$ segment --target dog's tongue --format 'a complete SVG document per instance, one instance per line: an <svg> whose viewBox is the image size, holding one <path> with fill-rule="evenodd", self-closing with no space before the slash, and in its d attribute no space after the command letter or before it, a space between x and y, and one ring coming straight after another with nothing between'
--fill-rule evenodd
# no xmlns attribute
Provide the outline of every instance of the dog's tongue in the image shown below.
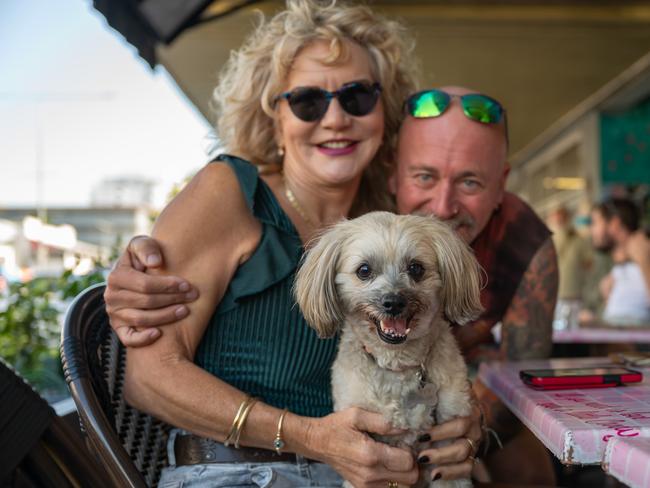
<svg viewBox="0 0 650 488"><path fill-rule="evenodd" d="M386 318L381 321L382 328L386 331L387 330L391 330L395 333L399 335L406 335L407 323L406 319Z"/></svg>

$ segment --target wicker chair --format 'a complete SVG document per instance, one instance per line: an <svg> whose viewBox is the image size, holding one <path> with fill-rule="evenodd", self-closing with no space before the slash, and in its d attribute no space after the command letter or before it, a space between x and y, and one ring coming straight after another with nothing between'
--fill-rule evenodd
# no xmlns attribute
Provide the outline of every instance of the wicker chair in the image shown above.
<svg viewBox="0 0 650 488"><path fill-rule="evenodd" d="M61 354L65 377L77 407L83 430L90 448L96 453L116 487L134 487L155 486L159 480L161 469L167 464L166 445L169 426L127 405L123 397L123 388L125 369L125 350L110 326L103 298L105 285L101 284L89 288L78 295L68 310L62 334Z"/></svg>

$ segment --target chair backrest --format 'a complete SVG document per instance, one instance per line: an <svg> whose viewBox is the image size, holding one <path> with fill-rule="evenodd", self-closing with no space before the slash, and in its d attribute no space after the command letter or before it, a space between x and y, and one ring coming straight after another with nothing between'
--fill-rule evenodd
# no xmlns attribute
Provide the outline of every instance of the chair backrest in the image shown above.
<svg viewBox="0 0 650 488"><path fill-rule="evenodd" d="M125 370L125 350L110 326L103 297L105 285L101 284L90 287L79 294L68 309L62 333L61 355L65 377L78 410L82 425L90 445L98 455L115 485L119 487L134 487L155 486L159 480L160 472L167 462L166 443L170 426L127 405L124 400L123 389Z"/></svg>

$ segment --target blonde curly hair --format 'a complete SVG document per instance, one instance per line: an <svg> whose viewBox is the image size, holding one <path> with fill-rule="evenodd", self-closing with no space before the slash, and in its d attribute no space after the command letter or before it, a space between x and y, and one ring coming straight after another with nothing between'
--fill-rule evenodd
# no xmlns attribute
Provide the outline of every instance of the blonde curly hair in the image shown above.
<svg viewBox="0 0 650 488"><path fill-rule="evenodd" d="M415 44L404 26L379 15L366 6L354 6L333 0L325 2L314 0L287 0L287 9L267 20L261 15L259 24L240 49L232 53L222 72L212 100L217 116L217 134L225 151L247 158L256 165L281 164L276 142L274 101L281 92L294 60L303 47L314 41L323 40L329 42L331 55L327 63L336 64L345 54L345 41L353 41L366 49L370 57L373 74L382 87L381 97L385 115L384 139L378 152L365 171L351 215L358 215L371 210L392 209L393 203L387 189L387 179L394 167L394 158L397 134L402 117L403 100L416 89L416 67L411 55Z"/></svg>

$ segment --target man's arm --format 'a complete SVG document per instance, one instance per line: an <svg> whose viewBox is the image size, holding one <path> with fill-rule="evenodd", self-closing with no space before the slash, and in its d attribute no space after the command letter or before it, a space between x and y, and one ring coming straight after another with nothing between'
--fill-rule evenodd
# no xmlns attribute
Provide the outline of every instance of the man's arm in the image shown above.
<svg viewBox="0 0 650 488"><path fill-rule="evenodd" d="M545 358L550 356L552 345L552 323L557 296L558 284L558 272L557 255L552 241L549 237L539 249L531 261L502 320L502 340L497 359L517 360L522 359ZM476 394L484 409L488 426L496 431L504 443L513 437L522 426L507 408L490 390L477 380L474 386Z"/></svg>
<svg viewBox="0 0 650 488"><path fill-rule="evenodd" d="M552 324L558 289L558 268L556 252L552 241L549 237L542 245L531 261L503 318L502 329L501 356L505 359L512 360L546 358L550 356L552 345Z"/></svg>

